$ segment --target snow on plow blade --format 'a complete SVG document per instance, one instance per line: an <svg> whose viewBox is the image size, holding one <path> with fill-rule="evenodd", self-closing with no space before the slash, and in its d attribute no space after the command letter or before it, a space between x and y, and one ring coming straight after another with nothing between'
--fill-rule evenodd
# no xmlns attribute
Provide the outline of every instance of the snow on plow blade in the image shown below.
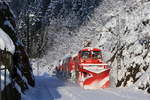
<svg viewBox="0 0 150 100"><path fill-rule="evenodd" d="M109 87L110 82L109 80L109 76L110 68L105 68L106 64L82 64L82 68L80 70L78 81L81 87L83 87L85 89L94 89L105 88Z"/></svg>

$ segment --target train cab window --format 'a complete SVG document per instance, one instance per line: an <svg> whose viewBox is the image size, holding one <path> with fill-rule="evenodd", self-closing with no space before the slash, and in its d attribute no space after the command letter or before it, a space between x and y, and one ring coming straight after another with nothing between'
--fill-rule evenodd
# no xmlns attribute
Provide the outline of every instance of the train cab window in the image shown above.
<svg viewBox="0 0 150 100"><path fill-rule="evenodd" d="M90 51L82 51L81 54L81 58L85 59L90 58Z"/></svg>
<svg viewBox="0 0 150 100"><path fill-rule="evenodd" d="M101 51L92 51L92 58L97 59L102 59L102 56Z"/></svg>

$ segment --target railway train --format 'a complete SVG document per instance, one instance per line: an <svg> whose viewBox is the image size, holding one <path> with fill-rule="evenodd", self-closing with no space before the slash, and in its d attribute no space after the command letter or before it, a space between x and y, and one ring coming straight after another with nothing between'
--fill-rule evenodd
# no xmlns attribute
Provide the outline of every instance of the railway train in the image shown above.
<svg viewBox="0 0 150 100"><path fill-rule="evenodd" d="M97 48L86 48L81 50L75 55L77 56L69 56L64 59L59 61L59 65L56 68L56 74L62 78L65 79L70 79L74 81L79 84L79 85L85 89L94 89L105 88L109 87L110 83L109 78L109 74L111 69L109 68L107 64L105 64L102 60L102 50Z"/></svg>

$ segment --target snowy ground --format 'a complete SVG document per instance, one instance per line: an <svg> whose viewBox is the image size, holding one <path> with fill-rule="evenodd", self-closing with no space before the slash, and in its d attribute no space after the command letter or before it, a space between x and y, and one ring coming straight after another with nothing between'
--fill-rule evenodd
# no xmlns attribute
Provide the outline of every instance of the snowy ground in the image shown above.
<svg viewBox="0 0 150 100"><path fill-rule="evenodd" d="M141 91L128 88L112 88L96 90L85 90L81 88L77 85L75 83L69 82L65 82L59 79L58 79L54 76L50 76L47 74L42 75L44 76L36 76L36 87L32 89L31 89L25 93L26 94L22 96L22 100L149 100L150 96L149 94L143 94L145 93Z"/></svg>

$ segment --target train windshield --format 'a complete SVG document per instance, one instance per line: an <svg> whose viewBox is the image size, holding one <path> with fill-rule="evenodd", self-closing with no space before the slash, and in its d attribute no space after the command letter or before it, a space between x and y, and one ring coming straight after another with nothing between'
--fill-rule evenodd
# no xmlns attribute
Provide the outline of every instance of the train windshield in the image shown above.
<svg viewBox="0 0 150 100"><path fill-rule="evenodd" d="M97 59L102 59L102 56L101 51L92 51L92 58Z"/></svg>
<svg viewBox="0 0 150 100"><path fill-rule="evenodd" d="M87 59L90 58L90 51L82 51L81 56L83 59Z"/></svg>

